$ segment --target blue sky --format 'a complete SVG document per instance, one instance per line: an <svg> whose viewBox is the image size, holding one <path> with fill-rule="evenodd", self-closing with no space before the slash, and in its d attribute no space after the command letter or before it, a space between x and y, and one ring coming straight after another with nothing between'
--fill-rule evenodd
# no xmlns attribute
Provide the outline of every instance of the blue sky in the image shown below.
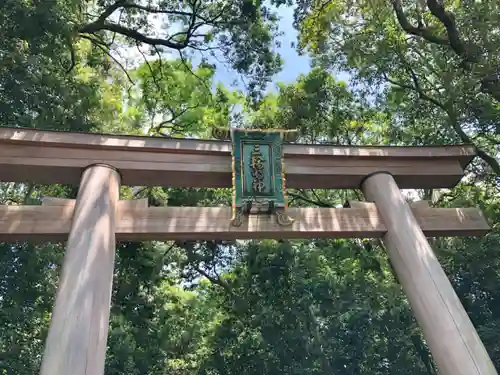
<svg viewBox="0 0 500 375"><path fill-rule="evenodd" d="M297 54L296 48L291 46L297 44L297 32L293 26L293 19L294 7L282 7L278 10L280 19L279 28L283 34L280 38L281 46L278 50L284 62L282 69L277 75L273 77L272 83L268 87L269 91L275 89L278 82L289 83L293 83L301 73L306 74L311 70L310 63L310 59L307 55L301 56ZM217 67L215 78L215 82L221 82L227 87L234 87L244 90L244 86L243 82L237 73L220 62L210 59ZM334 75L337 79L348 81L350 77L344 71ZM233 83L237 82L236 87Z"/></svg>
<svg viewBox="0 0 500 375"><path fill-rule="evenodd" d="M281 46L278 50L284 61L282 71L273 78L273 83L280 82L290 83L295 81L300 73L306 73L310 71L310 60L308 56L299 56L291 44L297 42L297 33L293 26L293 13L294 9L291 7L283 7L279 9L280 22L279 27L283 34L280 38ZM217 62L213 62L217 65L215 80L221 82L226 86L231 86L235 80L238 82L237 88L243 88L242 82L236 72ZM271 84L269 88L272 89L275 85Z"/></svg>

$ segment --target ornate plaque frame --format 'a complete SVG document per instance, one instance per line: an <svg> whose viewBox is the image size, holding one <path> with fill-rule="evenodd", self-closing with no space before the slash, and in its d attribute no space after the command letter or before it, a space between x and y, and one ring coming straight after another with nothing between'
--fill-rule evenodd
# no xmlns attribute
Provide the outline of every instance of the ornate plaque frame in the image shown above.
<svg viewBox="0 0 500 375"><path fill-rule="evenodd" d="M260 214L275 214L278 224L284 226L293 224L294 220L286 214L287 203L286 194L286 181L283 148L284 140L292 138L296 131L292 130L270 129L247 129L231 128L230 130L220 129L214 131L214 137L226 139L230 137L232 144L233 201L232 208L234 212L230 222L234 226L242 226L244 215Z"/></svg>

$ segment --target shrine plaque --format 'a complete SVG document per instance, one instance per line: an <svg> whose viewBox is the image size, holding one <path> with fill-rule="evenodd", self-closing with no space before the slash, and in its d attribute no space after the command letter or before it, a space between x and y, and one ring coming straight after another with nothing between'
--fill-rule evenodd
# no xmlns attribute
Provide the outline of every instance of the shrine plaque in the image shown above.
<svg viewBox="0 0 500 375"><path fill-rule="evenodd" d="M239 227L242 223L242 214L275 214L280 225L290 225L294 220L285 214L286 205L286 182L283 153L283 143L287 130L253 130L232 128L230 133L232 144L233 194L233 213L232 224Z"/></svg>

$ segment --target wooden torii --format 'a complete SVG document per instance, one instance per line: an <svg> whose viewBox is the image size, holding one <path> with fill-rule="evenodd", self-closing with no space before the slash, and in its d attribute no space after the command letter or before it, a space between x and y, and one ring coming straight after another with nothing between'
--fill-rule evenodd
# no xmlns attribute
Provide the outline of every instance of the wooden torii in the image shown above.
<svg viewBox="0 0 500 375"><path fill-rule="evenodd" d="M231 142L204 140L178 140L146 137L42 131L16 128L1 128L0 133L0 181L52 184L80 184L77 200L45 198L41 206L0 206L0 241L25 240L67 240L66 251L41 370L41 375L103 375L104 368L116 240L194 240L268 238L382 238L394 268L423 332L441 375L493 375L497 373L475 329L425 237L439 236L479 236L488 233L489 227L480 210L473 208L433 208L424 202L408 205L399 189L408 188L450 188L460 182L466 165L475 157L475 149L469 145L429 147L353 147L289 144L284 146L287 186L293 188L343 189L360 187L369 202L352 202L347 208L292 208L286 209L295 220L291 225L281 226L268 216L250 216L241 226L231 226L231 207L148 207L145 200L119 201L120 185L186 187L232 187Z"/></svg>

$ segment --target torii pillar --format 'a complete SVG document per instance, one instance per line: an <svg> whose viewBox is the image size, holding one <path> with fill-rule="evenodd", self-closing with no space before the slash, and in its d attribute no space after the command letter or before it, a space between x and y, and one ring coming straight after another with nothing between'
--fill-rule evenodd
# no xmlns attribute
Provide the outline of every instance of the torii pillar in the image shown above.
<svg viewBox="0 0 500 375"><path fill-rule="evenodd" d="M120 178L118 171L108 165L93 165L86 168L82 175L63 263L55 305L53 311L40 374L45 375L102 375L104 371L105 357L107 342L114 263L116 215L119 196Z"/></svg>
<svg viewBox="0 0 500 375"><path fill-rule="evenodd" d="M498 375L496 370L472 323L441 266L407 203L401 193L392 175L387 172L378 172L366 177L360 186L367 200L374 201L388 231L383 238L390 260L408 299L438 368L440 375Z"/></svg>

